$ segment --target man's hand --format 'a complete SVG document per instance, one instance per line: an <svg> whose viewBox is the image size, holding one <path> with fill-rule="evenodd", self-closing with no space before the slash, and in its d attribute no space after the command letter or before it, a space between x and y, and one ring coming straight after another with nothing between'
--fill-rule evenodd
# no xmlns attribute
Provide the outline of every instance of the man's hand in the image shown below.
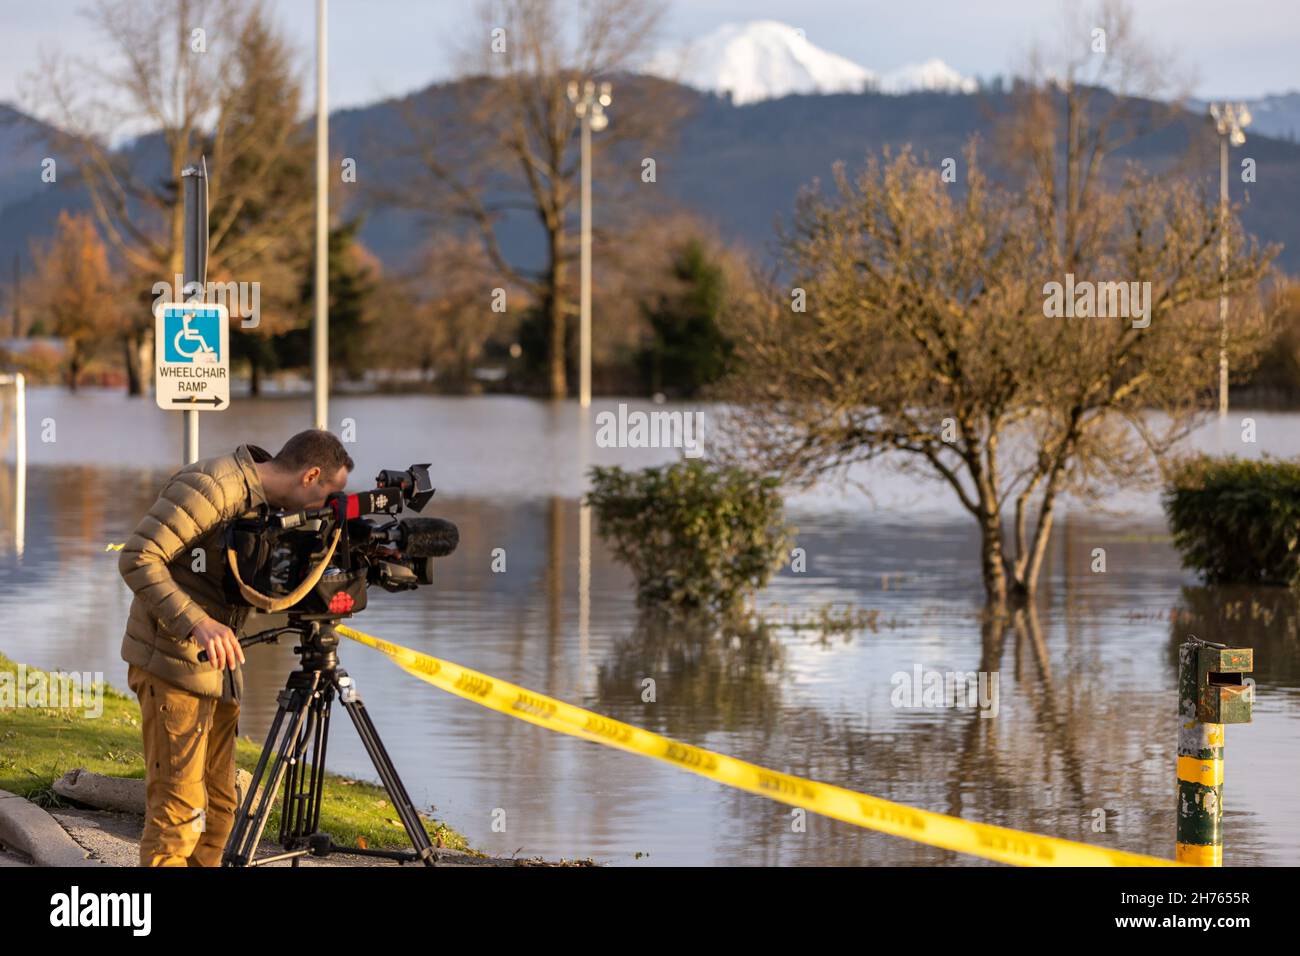
<svg viewBox="0 0 1300 956"><path fill-rule="evenodd" d="M246 659L235 635L228 627L213 619L209 618L196 625L189 636L200 643L207 652L210 665L217 669L228 668L233 669L237 661L242 665Z"/></svg>

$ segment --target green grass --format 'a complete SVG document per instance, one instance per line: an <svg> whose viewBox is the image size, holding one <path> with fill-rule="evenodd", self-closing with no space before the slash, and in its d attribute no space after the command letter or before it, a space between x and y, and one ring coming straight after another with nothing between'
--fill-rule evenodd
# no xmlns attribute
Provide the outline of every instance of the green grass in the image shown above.
<svg viewBox="0 0 1300 956"><path fill-rule="evenodd" d="M93 718L86 715L87 707L68 709L0 706L0 787L48 808L69 805L52 790L52 783L68 771L79 767L110 776L144 778L139 706L135 696L104 684L102 688L102 714ZM377 848L409 848L410 842L383 787L326 772L320 830L330 833L338 845ZM435 845L474 853L463 836L441 822L425 818L424 826ZM236 761L238 766L252 773L263 745L244 736L236 742ZM270 839L279 831L279 802L277 798L265 831ZM16 675L18 664L0 653L0 671ZM28 675L40 670L27 666Z"/></svg>

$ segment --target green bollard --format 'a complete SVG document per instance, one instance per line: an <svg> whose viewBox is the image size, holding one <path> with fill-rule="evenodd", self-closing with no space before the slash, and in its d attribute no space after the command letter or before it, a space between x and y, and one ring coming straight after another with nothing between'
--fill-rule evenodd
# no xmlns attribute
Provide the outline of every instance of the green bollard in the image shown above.
<svg viewBox="0 0 1300 956"><path fill-rule="evenodd" d="M1232 648L1194 638L1179 647L1179 730L1177 768L1177 862L1199 866L1220 866L1222 862L1222 805L1224 724L1252 721L1253 687L1244 677L1253 669L1252 648Z"/></svg>

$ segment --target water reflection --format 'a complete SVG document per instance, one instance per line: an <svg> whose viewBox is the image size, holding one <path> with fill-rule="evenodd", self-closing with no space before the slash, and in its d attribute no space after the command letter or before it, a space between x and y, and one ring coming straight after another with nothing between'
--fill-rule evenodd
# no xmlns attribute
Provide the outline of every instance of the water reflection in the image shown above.
<svg viewBox="0 0 1300 956"><path fill-rule="evenodd" d="M667 736L693 740L699 735L748 728L762 733L780 709L784 657L783 644L774 630L763 626L746 627L743 631L721 630L703 624L673 620L641 612L629 633L614 640L606 663L599 668L598 697L605 706L626 714L641 726ZM671 695L673 708L655 708L660 694Z"/></svg>
<svg viewBox="0 0 1300 956"><path fill-rule="evenodd" d="M1193 587L1151 502L1122 518L1072 508L1059 527L1037 606L998 619L984 614L972 528L913 482L878 482L883 493L919 508L880 512L829 491L796 499L791 513L809 562L806 574L782 570L763 599L773 618L807 617L829 602L876 612L877 627L839 636L775 625L742 639L663 625L636 610L630 579L595 535L584 536L579 497L583 459L640 466L656 462L626 451L590 448L578 455L575 408L531 402L347 398L340 413L357 417L360 473L432 458L441 488L429 510L460 525L461 547L438 565L436 586L405 594L375 593L357 627L682 740L772 767L942 812L1162 856L1172 855L1177 646L1188 635L1255 647L1256 721L1228 730L1225 797L1228 864L1300 863L1300 817L1293 786L1300 773L1300 613L1295 595L1266 589L1232 592ZM810 816L800 833L788 808L634 756L556 735L440 694L369 651L348 644L341 653L416 803L433 805L483 849L634 863L638 851L651 863L981 864L977 861ZM0 651L38 666L98 671L125 687L125 665L118 656L129 599L113 550L153 501L179 440L154 434L140 402L110 410L38 392L35 413L60 416L59 446L33 449L28 488L28 549L20 561L5 540L0 563ZM999 674L999 711L992 720L971 709L910 709L891 706L891 676L919 665L927 669ZM246 403L254 411L204 419L204 452L245 439L273 445L305 417L305 402ZM287 646L250 652L241 732L262 740L293 657ZM370 776L369 760L346 722L330 740L331 767ZM1107 573L1092 572L1092 552L1106 548ZM505 834L490 827L496 809L507 811Z"/></svg>
<svg viewBox="0 0 1300 956"><path fill-rule="evenodd" d="M1287 588L1186 586L1181 589L1181 603L1171 621L1170 659L1176 663L1178 646L1190 632L1206 640L1233 646L1249 646L1255 648L1256 658L1265 663L1271 682L1289 686L1300 684L1300 594Z"/></svg>

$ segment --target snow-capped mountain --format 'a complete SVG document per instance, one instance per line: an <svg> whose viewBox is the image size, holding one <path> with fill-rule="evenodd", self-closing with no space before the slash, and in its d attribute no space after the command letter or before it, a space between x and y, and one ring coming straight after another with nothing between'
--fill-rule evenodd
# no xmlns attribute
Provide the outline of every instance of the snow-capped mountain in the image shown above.
<svg viewBox="0 0 1300 956"><path fill-rule="evenodd" d="M734 103L741 105L793 94L830 93L854 93L872 90L896 94L930 89L972 93L977 85L936 58L880 74L811 43L800 29L776 21L762 20L745 23L724 25L696 41L673 50L661 51L647 65L646 72L669 78L701 90L729 95Z"/></svg>
<svg viewBox="0 0 1300 956"><path fill-rule="evenodd" d="M978 89L974 79L964 77L941 60L932 58L921 63L903 66L882 76L879 86L880 91L887 93L904 93L920 91L939 91L973 93Z"/></svg>

